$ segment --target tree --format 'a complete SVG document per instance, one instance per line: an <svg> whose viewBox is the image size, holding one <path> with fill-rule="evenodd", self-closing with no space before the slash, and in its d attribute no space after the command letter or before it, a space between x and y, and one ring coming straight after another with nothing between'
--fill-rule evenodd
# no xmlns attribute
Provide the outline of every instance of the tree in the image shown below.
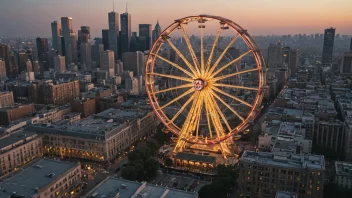
<svg viewBox="0 0 352 198"><path fill-rule="evenodd" d="M155 176L157 171L159 168L159 164L157 160L151 157L149 158L145 161L144 168L146 178L147 177L153 177Z"/></svg>
<svg viewBox="0 0 352 198"><path fill-rule="evenodd" d="M128 166L124 168L123 168L121 172L121 176L125 179L132 180L136 180L138 175L137 176L137 172L134 166Z"/></svg>

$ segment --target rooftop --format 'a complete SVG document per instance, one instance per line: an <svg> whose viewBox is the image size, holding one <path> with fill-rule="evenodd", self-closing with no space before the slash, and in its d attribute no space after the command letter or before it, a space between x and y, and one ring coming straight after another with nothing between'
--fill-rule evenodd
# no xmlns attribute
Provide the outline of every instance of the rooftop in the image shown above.
<svg viewBox="0 0 352 198"><path fill-rule="evenodd" d="M59 133L63 135L82 137L93 139L104 140L110 135L120 131L129 125L128 121L129 122L134 122L137 118L141 118L146 115L146 111L142 112L135 110L125 110L113 109L109 109L96 115L85 118L71 124L66 124L62 123L49 125L45 124L39 126L35 126L31 125L24 130L29 131L33 131L43 133Z"/></svg>
<svg viewBox="0 0 352 198"><path fill-rule="evenodd" d="M181 152L177 153L175 158L176 158L184 160L189 160L198 162L213 163L216 161L216 158L212 156L202 155L195 154L191 153L190 153Z"/></svg>
<svg viewBox="0 0 352 198"><path fill-rule="evenodd" d="M20 132L13 133L0 139L0 150L1 150L6 147L10 145L13 145L18 142L24 140L28 139L27 138L36 134L36 132L31 132L18 131Z"/></svg>
<svg viewBox="0 0 352 198"><path fill-rule="evenodd" d="M287 192L281 191L277 191L276 194L275 198L297 198L297 194L293 192Z"/></svg>
<svg viewBox="0 0 352 198"><path fill-rule="evenodd" d="M298 169L306 169L304 168L324 171L325 169L325 163L324 156L320 155L313 155L309 154L305 155L299 155L291 154L287 156L284 156L271 153L261 152L248 151L246 150L242 156L239 161L241 163L242 162L257 164L267 165L271 166L291 168Z"/></svg>
<svg viewBox="0 0 352 198"><path fill-rule="evenodd" d="M345 162L339 161L335 161L335 167L336 175L343 176L351 177L352 179L352 163Z"/></svg>
<svg viewBox="0 0 352 198"><path fill-rule="evenodd" d="M0 190L0 198L7 198L11 196L14 191L18 195L22 195L26 197L29 197L36 193L36 188L44 188L63 174L69 170L77 165L77 164L66 162L48 159L45 158L35 163L31 166L27 168L16 174L10 178L0 182L0 186L6 190ZM49 178L48 174L53 173Z"/></svg>
<svg viewBox="0 0 352 198"><path fill-rule="evenodd" d="M180 190L165 188L160 186L156 186L144 183L137 182L121 179L111 177L101 183L94 189L90 193L88 197L103 198L101 197L110 198L115 197L116 193L120 193L119 198L133 198L138 197L159 198L163 196L165 198L193 198L197 197L197 194L192 192L188 192Z"/></svg>

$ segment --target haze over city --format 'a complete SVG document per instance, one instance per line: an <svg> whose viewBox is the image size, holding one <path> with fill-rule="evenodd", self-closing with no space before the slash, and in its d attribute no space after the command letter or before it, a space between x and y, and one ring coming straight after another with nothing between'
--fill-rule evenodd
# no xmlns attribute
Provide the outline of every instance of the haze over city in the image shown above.
<svg viewBox="0 0 352 198"><path fill-rule="evenodd" d="M348 0L299 0L291 1L269 0L246 0L248 1L226 0L207 1L201 0L128 0L128 11L132 16L132 31L138 31L138 24L145 23L154 23L159 19L161 27L165 28L176 19L191 15L206 14L223 16L232 20L249 30L252 35L260 35L277 34L275 35L302 33L302 34L321 33L324 28L334 26L339 34L352 34L351 21L352 23L352 1ZM126 0L102 0L98 1L94 0L1 0L0 5L0 35L5 37L16 36L39 36L43 37L51 35L50 22L58 20L63 16L71 16L74 20L74 29L78 30L80 26L87 25L91 27L91 32L92 36L100 36L101 30L108 27L107 20L107 13L112 11L113 7L113 2L115 2L115 11L119 13L125 12ZM195 29L189 33L199 33Z"/></svg>

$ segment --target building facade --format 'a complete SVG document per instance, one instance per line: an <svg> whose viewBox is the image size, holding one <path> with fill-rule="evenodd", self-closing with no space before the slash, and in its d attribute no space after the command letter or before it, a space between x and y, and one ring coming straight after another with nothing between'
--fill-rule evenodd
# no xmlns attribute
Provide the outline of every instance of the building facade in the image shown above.
<svg viewBox="0 0 352 198"><path fill-rule="evenodd" d="M8 91L4 92L0 92L0 108L8 107L14 105L14 101L13 94L11 91Z"/></svg>
<svg viewBox="0 0 352 198"><path fill-rule="evenodd" d="M335 176L334 181L339 187L347 189L351 189L352 187L352 163L345 162L339 161L335 161Z"/></svg>
<svg viewBox="0 0 352 198"><path fill-rule="evenodd" d="M43 156L43 150L42 137L34 132L28 132L20 131L5 136L0 138L0 146L1 144L0 153L0 176L7 174L21 167L34 159Z"/></svg>
<svg viewBox="0 0 352 198"><path fill-rule="evenodd" d="M335 36L335 28L327 28L329 29L325 29L324 34L323 52L322 57L322 64L331 64L332 62L333 49Z"/></svg>
<svg viewBox="0 0 352 198"><path fill-rule="evenodd" d="M324 156L314 155L295 155L285 156L275 155L271 153L247 151L245 151L239 161L238 167L239 171L239 188L238 192L240 197L253 198L261 197L262 198L270 198L274 197L277 191L284 191L295 192L301 198L323 198L323 188L325 176L325 163Z"/></svg>
<svg viewBox="0 0 352 198"><path fill-rule="evenodd" d="M109 28L107 33L103 31L103 37L104 50L106 50L108 49L114 52L114 55L115 59L118 59L118 54L119 46L118 48L119 32L120 25L119 22L119 13L117 13L113 11L113 12L108 13L108 20ZM107 47L106 45L105 47L106 41L104 43L104 36L106 37L104 34L107 34L108 39Z"/></svg>

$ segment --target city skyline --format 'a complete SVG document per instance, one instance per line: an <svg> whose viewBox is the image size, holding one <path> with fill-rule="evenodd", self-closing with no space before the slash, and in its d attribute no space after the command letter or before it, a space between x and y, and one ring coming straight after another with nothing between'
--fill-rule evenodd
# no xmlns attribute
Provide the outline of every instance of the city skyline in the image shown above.
<svg viewBox="0 0 352 198"><path fill-rule="evenodd" d="M177 1L177 5L173 5L171 0L162 1L162 2L155 0L135 1L129 0L128 2L128 13L132 15L132 32L138 32L138 24L150 24L155 25L157 20L159 20L161 27L165 28L176 19L185 17L190 15L205 14L219 15L231 19L248 30L253 35L288 34L303 33L301 34L323 33L324 29L328 27L335 27L337 34L352 34L352 29L348 27L348 21L352 21L352 15L348 9L352 6L352 2L345 0L336 0L338 1L326 0L318 2L300 0L293 2L284 2L276 0L267 0L264 5L260 0L254 0L243 2L229 2L225 0L216 1L205 1L195 0L191 2L184 0ZM81 26L91 26L92 37L101 36L101 29L108 29L108 12L113 11L113 2L115 3L115 12L122 13L126 10L126 0L108 0L100 1L90 0L86 1L80 0L71 1L65 0L39 1L41 0L17 1L3 0L0 4L0 18L11 19L0 21L0 36L6 37L15 36L32 36L51 37L50 23L53 21L59 21L61 17L68 16L73 18L73 28L75 32L79 30ZM194 29L189 33L198 33L198 30ZM14 12L9 8L13 8L18 11Z"/></svg>

